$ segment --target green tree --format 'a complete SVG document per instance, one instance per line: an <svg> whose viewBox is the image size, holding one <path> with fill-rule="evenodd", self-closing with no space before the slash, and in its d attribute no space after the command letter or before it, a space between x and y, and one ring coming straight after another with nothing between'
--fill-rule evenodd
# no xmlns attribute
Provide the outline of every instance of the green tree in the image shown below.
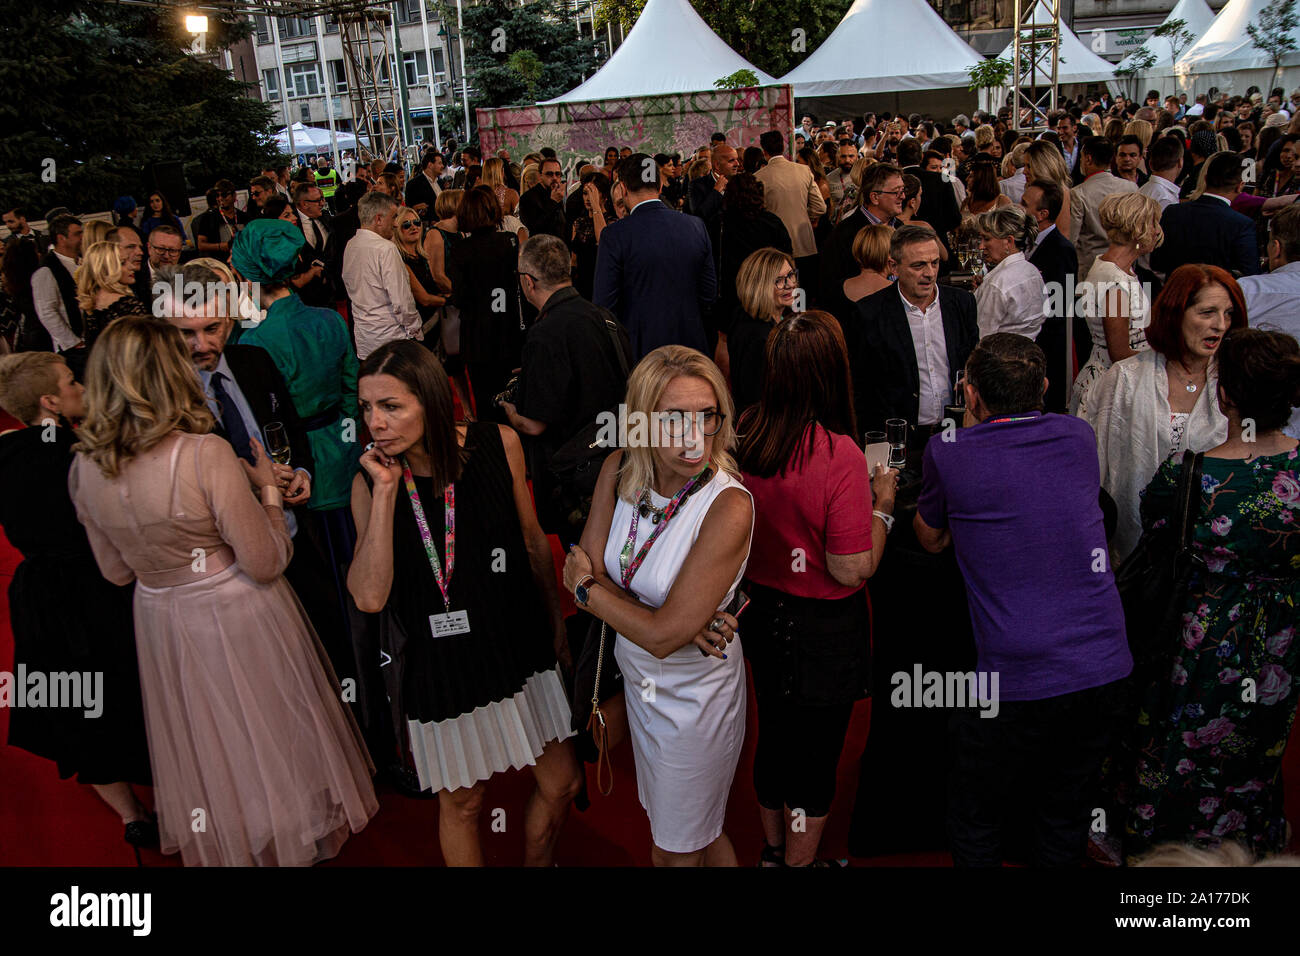
<svg viewBox="0 0 1300 956"><path fill-rule="evenodd" d="M1161 24L1152 32L1152 36L1167 39L1171 47L1172 62L1176 63L1186 49L1197 39L1195 35L1186 29L1186 21L1182 19L1174 19Z"/></svg>
<svg viewBox="0 0 1300 956"><path fill-rule="evenodd" d="M558 0L531 0L518 4L505 0L481 0L463 8L465 54L471 89L470 108L489 108L524 104L552 98L572 89L597 70L596 43L589 35L579 35L571 10ZM445 22L456 23L456 8L439 3Z"/></svg>
<svg viewBox="0 0 1300 956"><path fill-rule="evenodd" d="M853 0L783 0L779 2L752 0L692 0L692 6L713 31L739 54L770 75L780 77L801 63L836 28ZM602 27L605 21L622 25L625 30L631 29L647 0L597 0L597 24Z"/></svg>
<svg viewBox="0 0 1300 956"><path fill-rule="evenodd" d="M1136 98L1138 77L1153 66L1157 59L1156 55L1148 49L1141 48L1127 58L1124 65L1115 68L1115 76L1124 83L1126 94L1130 98Z"/></svg>
<svg viewBox="0 0 1300 956"><path fill-rule="evenodd" d="M109 209L114 198L127 193L142 199L147 186L145 168L155 162L180 160L192 188L200 191L222 176L246 178L279 155L270 142L272 107L246 95L246 85L187 52L192 42L177 8L156 9L76 0L51 0L38 4L8 1L0 9L5 26L0 35L0 129L0 204L22 204L39 213L56 204L80 211ZM209 52L248 33L247 20L222 19L209 13Z"/></svg>
<svg viewBox="0 0 1300 956"><path fill-rule="evenodd" d="M1261 10L1256 22L1248 24L1246 28L1254 46L1268 54L1273 64L1273 71L1268 89L1270 93L1276 83L1283 58L1298 49L1294 34L1300 23L1300 18L1296 14L1296 0L1274 0Z"/></svg>
<svg viewBox="0 0 1300 956"><path fill-rule="evenodd" d="M1014 65L1010 59L1002 57L997 57L983 60L967 70L971 81L968 88L972 93L983 89L993 90L1007 85L1014 71Z"/></svg>
<svg viewBox="0 0 1300 956"><path fill-rule="evenodd" d="M747 69L740 69L731 74L720 78L714 82L715 88L729 90L757 86L760 79L754 71Z"/></svg>

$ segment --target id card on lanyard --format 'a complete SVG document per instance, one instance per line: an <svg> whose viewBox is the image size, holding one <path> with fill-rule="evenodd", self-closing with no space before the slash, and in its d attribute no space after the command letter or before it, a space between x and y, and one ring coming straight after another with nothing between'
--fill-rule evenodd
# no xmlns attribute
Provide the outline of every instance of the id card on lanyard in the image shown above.
<svg viewBox="0 0 1300 956"><path fill-rule="evenodd" d="M448 483L444 491L445 542L446 570L444 575L413 477L408 465L403 460L403 476L418 530L436 582L443 598L445 613L429 615L429 620L432 638L437 638L470 633L467 610L451 611L450 583L455 561L454 483Z"/></svg>

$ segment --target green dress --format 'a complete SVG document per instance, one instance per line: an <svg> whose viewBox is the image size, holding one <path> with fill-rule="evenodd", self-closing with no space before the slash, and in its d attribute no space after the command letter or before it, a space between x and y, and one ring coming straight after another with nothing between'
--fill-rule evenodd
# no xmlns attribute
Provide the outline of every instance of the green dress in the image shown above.
<svg viewBox="0 0 1300 956"><path fill-rule="evenodd" d="M362 452L356 435L360 429L357 401L358 363L345 322L339 314L330 309L307 306L295 292L270 304L265 318L255 326L244 328L239 344L259 346L268 352L284 378L299 416L308 427L309 444L315 464L309 510L339 509L349 506L351 485Z"/></svg>
<svg viewBox="0 0 1300 956"><path fill-rule="evenodd" d="M1182 636L1170 653L1168 668L1144 693L1133 745L1134 772L1122 797L1126 818L1125 855L1132 856L1168 840L1214 847L1224 840L1242 842L1256 854L1280 852L1286 843L1281 762L1300 696L1300 641L1295 640L1300 600L1300 458L1296 450L1253 460L1204 458L1200 510L1192 545L1205 566L1193 579L1184 608ZM1166 460L1142 495L1141 513L1144 530L1173 518L1181 460Z"/></svg>

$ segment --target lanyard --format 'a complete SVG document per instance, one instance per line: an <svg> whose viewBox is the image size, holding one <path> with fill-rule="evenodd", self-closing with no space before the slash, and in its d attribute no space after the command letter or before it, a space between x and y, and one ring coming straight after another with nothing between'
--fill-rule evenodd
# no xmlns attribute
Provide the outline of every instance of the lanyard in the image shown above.
<svg viewBox="0 0 1300 956"><path fill-rule="evenodd" d="M709 470L707 466L703 471L691 478L677 493L665 508L663 517L636 555L632 558L640 517L640 501L633 508L633 514L627 540L620 554L621 578L624 589L629 589L632 580L642 564L652 546L686 498L693 492L700 478Z"/></svg>
<svg viewBox="0 0 1300 956"><path fill-rule="evenodd" d="M454 508L454 483L447 483L444 495L446 574L444 575L413 477L408 465L403 459L403 476L420 536L447 611L450 614L450 582L454 567L455 551Z"/></svg>
<svg viewBox="0 0 1300 956"><path fill-rule="evenodd" d="M985 424L992 424L1011 423L1025 421L1040 417L1035 415L1026 415L1028 416L1009 417L1011 416L988 420Z"/></svg>

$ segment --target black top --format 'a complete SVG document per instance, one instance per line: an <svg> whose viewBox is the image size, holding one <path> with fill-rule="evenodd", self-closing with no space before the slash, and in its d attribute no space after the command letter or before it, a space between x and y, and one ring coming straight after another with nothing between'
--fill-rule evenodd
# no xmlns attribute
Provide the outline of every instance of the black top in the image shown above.
<svg viewBox="0 0 1300 956"><path fill-rule="evenodd" d="M432 275L430 262L422 255L417 254L409 255L404 253L402 257L404 262L411 270L426 293L434 294L438 291ZM417 310L423 321L427 321L434 315L438 307L422 305L416 302Z"/></svg>
<svg viewBox="0 0 1300 956"><path fill-rule="evenodd" d="M715 304L715 315L729 318L738 304L736 281L740 266L749 255L760 248L772 247L792 255L792 242L785 225L774 213L764 209L753 219L745 219L732 212L723 214L720 225L717 255L720 265L718 276L718 298Z"/></svg>
<svg viewBox="0 0 1300 956"><path fill-rule="evenodd" d="M451 303L459 308L461 319L461 357L468 362L518 362L524 334L517 270L518 242L516 235L492 230L480 230L446 248L446 270L452 283ZM505 290L503 299L499 290Z"/></svg>
<svg viewBox="0 0 1300 956"><path fill-rule="evenodd" d="M569 238L565 218L565 204L552 200L550 190L545 183L538 183L524 193L519 202L519 217L531 235L546 234L553 235L567 243Z"/></svg>
<svg viewBox="0 0 1300 956"><path fill-rule="evenodd" d="M84 313L84 339L87 347L92 346L99 335L114 320L127 315L152 315L151 309L143 304L135 295L129 294L123 296L103 309L97 309Z"/></svg>
<svg viewBox="0 0 1300 956"><path fill-rule="evenodd" d="M556 660L544 600L533 578L513 495L512 478L498 426L490 423L470 423L465 442L467 457L460 480L455 483L455 562L450 584L451 610L467 611L470 633L432 638L429 616L446 610L416 525L410 499L403 485L396 498L393 526L393 581L385 613L396 616L407 638L401 706L406 716L423 721L441 721L515 695L534 674L556 667ZM445 529L443 495L432 487L432 478L414 478L438 558L445 572Z"/></svg>
<svg viewBox="0 0 1300 956"><path fill-rule="evenodd" d="M220 228L224 225L231 225L230 221L223 217L219 209L211 208L198 216L191 225L196 241L201 238L209 242L217 243L223 241ZM232 228L232 232L237 234L242 228L246 224L256 217L244 211L236 209Z"/></svg>
<svg viewBox="0 0 1300 956"><path fill-rule="evenodd" d="M766 345L768 337L775 326L773 322L753 317L738 307L727 338L732 390L736 419L748 408L758 403L761 397L762 383L766 365Z"/></svg>

